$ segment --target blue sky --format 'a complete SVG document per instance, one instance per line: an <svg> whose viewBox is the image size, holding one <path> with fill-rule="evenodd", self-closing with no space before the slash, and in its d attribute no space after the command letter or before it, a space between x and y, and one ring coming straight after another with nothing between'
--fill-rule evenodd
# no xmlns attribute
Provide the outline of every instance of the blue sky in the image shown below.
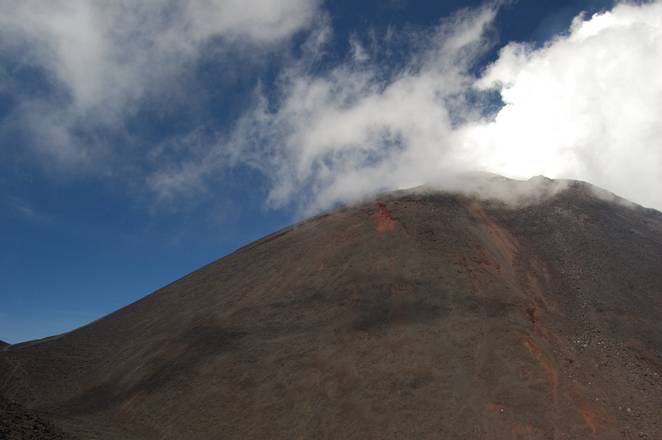
<svg viewBox="0 0 662 440"><path fill-rule="evenodd" d="M380 191L413 185L450 173L475 168L523 178L538 174L588 179L645 205L659 208L655 185L662 182L658 124L641 116L660 106L648 93L662 88L650 72L661 57L659 2L616 5L611 1L559 1L525 0L507 2L394 0L382 1L251 0L248 7L234 0L191 1L189 9L164 0L137 7L134 2L52 1L0 1L0 280L0 339L14 343L68 331L130 303L238 247L312 213ZM588 54L601 54L631 67L603 75ZM595 85L618 91L635 79L649 87L608 94ZM618 133L604 134L615 120L624 133L638 133L625 144ZM512 126L529 127L531 114L542 122L526 133L513 133ZM614 43L629 38L646 44L640 51ZM636 176L613 166L628 161ZM547 84L562 92L546 95Z"/></svg>

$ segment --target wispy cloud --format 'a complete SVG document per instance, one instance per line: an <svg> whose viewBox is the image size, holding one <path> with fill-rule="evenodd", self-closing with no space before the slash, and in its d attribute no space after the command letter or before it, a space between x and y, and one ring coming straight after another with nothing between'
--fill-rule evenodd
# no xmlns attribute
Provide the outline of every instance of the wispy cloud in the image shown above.
<svg viewBox="0 0 662 440"><path fill-rule="evenodd" d="M455 121L469 118L473 110L462 104L463 95L473 80L467 73L476 61L492 44L487 32L496 14L495 8L489 6L479 9L461 11L434 29L423 31L407 39L412 49L403 68L386 69L380 58L391 47L374 47L375 55L356 57L356 48L348 60L320 75L315 61L322 57L331 32L323 27L311 35L307 51L281 74L278 93L270 99L259 89L256 93L256 105L239 120L233 133L223 137L195 169L208 174L230 163L241 163L258 169L269 176L273 185L269 197L271 206L281 206L297 199L302 210L310 212L330 206L335 202L352 200L378 190L419 184L423 180L435 180L446 171L468 168L464 158L456 154ZM192 169L188 164L179 164L182 176Z"/></svg>
<svg viewBox="0 0 662 440"><path fill-rule="evenodd" d="M230 151L241 161L263 171L273 181L269 202L277 207L294 202L307 212L323 209L339 201L350 201L378 191L441 182L456 174L476 170L526 178L539 174L588 180L642 204L662 209L662 200L657 189L662 187L662 122L657 116L662 110L662 82L658 73L662 68L662 2L638 4L621 4L608 11L590 17L579 15L568 30L537 49L516 42L502 48L497 60L478 76L472 73L481 56L494 44L493 23L497 11L493 5L459 12L431 31L411 39L425 43L411 48L403 67L390 72L378 56L362 56L355 39L348 60L321 74L311 59L318 55L315 51L290 66L282 75L276 98L258 92L255 107L241 119L229 140L223 137L207 158L220 157ZM202 173L213 173L213 160L203 160ZM494 111L494 92L500 94L504 104Z"/></svg>
<svg viewBox="0 0 662 440"><path fill-rule="evenodd" d="M51 221L51 216L39 210L26 200L17 196L7 196L5 199L5 208L14 215L19 217L22 219L35 224L43 224Z"/></svg>
<svg viewBox="0 0 662 440"><path fill-rule="evenodd" d="M0 0L0 57L15 70L25 70L38 77L39 87L46 89L43 93L32 93L35 84L28 84L21 89L5 89L16 100L11 120L14 126L31 137L29 144L51 165L77 167L106 163L113 143L105 138L116 138L123 131L126 120L140 109L140 103L150 95L164 93L177 86L176 79L207 50L213 47L217 56L227 47L244 47L246 54L258 56L261 50L277 46L297 31L309 25L318 8L318 0L196 0L181 2L166 0L145 1L117 0L56 0L45 2L38 0Z"/></svg>
<svg viewBox="0 0 662 440"><path fill-rule="evenodd" d="M63 160L84 162L104 157L92 143L99 131L79 137L81 121L120 130L127 112L156 87L163 88L213 41L267 48L286 40L297 30L310 29L305 42L278 75L273 87L263 83L254 91L253 104L227 131L199 130L170 141L177 154L170 159L151 146L154 163L143 176L146 188L159 199L178 198L208 188L210 179L235 166L249 166L263 173L272 184L267 202L272 206L296 205L307 213L384 190L448 181L449 176L476 170L527 178L539 174L588 180L637 202L661 209L662 165L662 121L658 116L662 107L662 2L623 3L595 16L578 16L567 30L536 49L523 43L508 43L485 71L475 72L483 57L496 43L494 21L499 9L493 2L479 8L462 10L431 29L415 30L399 36L391 28L384 35L352 34L347 57L329 68L326 54L334 39L331 23L314 0L259 1L201 0L190 2L93 2L89 0L43 2L0 2L0 11L20 19L0 19L3 53L22 53L22 63L40 66L63 93L63 107L58 100L24 99L16 110L39 137L37 144Z"/></svg>

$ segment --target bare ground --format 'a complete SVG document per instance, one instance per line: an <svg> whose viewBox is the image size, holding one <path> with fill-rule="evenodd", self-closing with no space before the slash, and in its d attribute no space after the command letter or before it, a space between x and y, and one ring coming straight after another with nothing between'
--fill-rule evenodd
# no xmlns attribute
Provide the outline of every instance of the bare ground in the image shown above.
<svg viewBox="0 0 662 440"><path fill-rule="evenodd" d="M387 195L374 202L334 211L286 229L251 244L94 323L64 335L9 347L0 353L0 393L70 434L87 439L247 439L337 438L350 439L661 439L662 427L662 213L595 196L589 185L577 182L541 203L517 207L455 194L412 192Z"/></svg>

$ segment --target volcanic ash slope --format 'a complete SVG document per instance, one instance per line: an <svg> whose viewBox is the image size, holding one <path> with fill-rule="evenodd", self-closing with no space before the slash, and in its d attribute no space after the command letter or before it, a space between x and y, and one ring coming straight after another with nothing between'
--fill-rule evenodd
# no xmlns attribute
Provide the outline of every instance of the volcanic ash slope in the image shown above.
<svg viewBox="0 0 662 440"><path fill-rule="evenodd" d="M378 199L320 216L261 239L92 324L60 336L12 346L0 352L0 392L79 438L130 439L583 439L662 438L662 213L626 203L581 182L568 182L556 192L553 181L539 181L547 190L527 199L503 201L425 189L389 194ZM508 181L512 191L528 194L528 183Z"/></svg>

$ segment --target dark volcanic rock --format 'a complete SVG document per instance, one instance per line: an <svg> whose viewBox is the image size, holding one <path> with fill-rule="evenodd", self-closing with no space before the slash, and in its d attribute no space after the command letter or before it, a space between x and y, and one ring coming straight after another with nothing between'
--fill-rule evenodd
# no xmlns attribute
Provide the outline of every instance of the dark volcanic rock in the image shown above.
<svg viewBox="0 0 662 440"><path fill-rule="evenodd" d="M72 436L66 434L60 429L24 407L16 402L12 402L0 396L0 439L7 440L73 440Z"/></svg>
<svg viewBox="0 0 662 440"><path fill-rule="evenodd" d="M0 353L0 391L30 409L45 412L66 431L84 438L195 439L312 438L585 439L662 438L662 214L601 195L588 185L574 182L569 188L538 203L512 207L499 202L443 193L404 192L317 217L259 240L94 323L62 336L13 346Z"/></svg>

